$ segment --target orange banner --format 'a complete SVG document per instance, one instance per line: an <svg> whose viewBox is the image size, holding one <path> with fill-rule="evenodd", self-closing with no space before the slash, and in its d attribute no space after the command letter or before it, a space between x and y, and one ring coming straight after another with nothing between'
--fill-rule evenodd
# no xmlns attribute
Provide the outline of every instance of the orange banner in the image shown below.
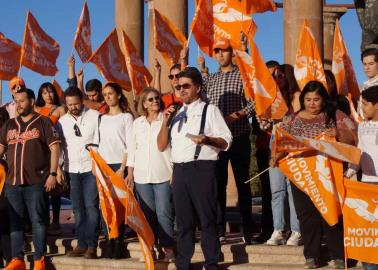
<svg viewBox="0 0 378 270"><path fill-rule="evenodd" d="M53 80L52 84L53 84L55 88L61 102L62 103L64 104L65 102L64 96L64 92L60 85L59 84L56 80Z"/></svg>
<svg viewBox="0 0 378 270"><path fill-rule="evenodd" d="M248 14L255 13L262 13L268 11L276 11L277 9L276 5L273 0L242 0L241 3L244 13Z"/></svg>
<svg viewBox="0 0 378 270"><path fill-rule="evenodd" d="M111 205L107 209L107 213L116 217L122 220L122 217L118 215L123 211L125 214L125 223L129 225L138 235L142 249L142 252L145 259L146 270L154 270L154 263L152 258L151 249L155 242L154 235L151 228L137 202L131 190L126 185L125 181L112 170L106 163L98 153L97 153L91 148L90 153L96 169L96 177L102 178L105 181L107 181L105 185L100 185L104 188L109 190L110 195L104 194L105 195L110 196L115 206L115 211ZM110 220L116 220L113 216Z"/></svg>
<svg viewBox="0 0 378 270"><path fill-rule="evenodd" d="M90 61L95 64L96 67L101 74L106 80L118 83L124 89L130 91L131 89L131 82L128 73L127 69L124 55L123 55L118 42L118 38L116 29L112 29L114 30L108 35L104 41L96 51L92 55L88 61Z"/></svg>
<svg viewBox="0 0 378 270"><path fill-rule="evenodd" d="M251 16L243 13L241 3L237 0L231 0L227 1L221 0L199 0L197 6L191 26L191 30L199 46L207 55L212 56L214 39L223 38L230 39L231 45L234 49L240 49L241 43L239 38L241 30L248 35L246 36L252 35L256 32L257 28Z"/></svg>
<svg viewBox="0 0 378 270"><path fill-rule="evenodd" d="M336 20L333 49L332 71L335 76L337 87L338 93L345 96L351 95L352 100L358 100L360 95L360 91L350 57L349 57L346 46L343 39L340 29L338 20Z"/></svg>
<svg viewBox="0 0 378 270"><path fill-rule="evenodd" d="M298 43L296 55L296 61L294 66L296 79L301 90L305 87L306 84L310 81L316 80L322 83L328 89L324 71L323 66L322 60L320 56L316 41L312 32L307 23L305 19L298 39Z"/></svg>
<svg viewBox="0 0 378 270"><path fill-rule="evenodd" d="M344 203L342 210L343 214L344 230L344 240L345 254L346 258L350 258L369 263L378 264L378 185L358 182L345 179L344 184L346 193Z"/></svg>
<svg viewBox="0 0 378 270"><path fill-rule="evenodd" d="M20 65L19 60L20 62L20 56L21 46L11 40L7 38L1 33L0 34L0 80L10 80L17 75Z"/></svg>
<svg viewBox="0 0 378 270"><path fill-rule="evenodd" d="M25 28L24 37L23 43L21 49L20 64L34 71L43 75L52 76L56 75L58 70L56 66L56 60L59 54L60 50L59 44L46 33L43 30L39 25L37 21L29 10L27 17Z"/></svg>
<svg viewBox="0 0 378 270"><path fill-rule="evenodd" d="M157 50L161 53L164 59L167 63L169 67L179 62L180 57L180 53L182 49L186 46L187 41L185 37L181 31L166 17L160 13L157 9L153 9L154 15L153 14L154 23L153 27L154 33L154 45Z"/></svg>
<svg viewBox="0 0 378 270"><path fill-rule="evenodd" d="M5 182L6 178L6 174L4 166L1 163L0 166L0 194L1 194L4 187Z"/></svg>
<svg viewBox="0 0 378 270"><path fill-rule="evenodd" d="M125 56L127 68L131 82L132 87L135 91L136 95L139 95L143 89L150 84L152 80L152 76L149 71L144 65L143 61L138 55L135 47L127 35L123 30L123 38L125 46Z"/></svg>
<svg viewBox="0 0 378 270"><path fill-rule="evenodd" d="M91 28L89 12L87 4L87 2L85 1L77 27L77 28L74 39L73 45L77 52L82 62L84 63L88 62L89 59L92 54L91 37Z"/></svg>

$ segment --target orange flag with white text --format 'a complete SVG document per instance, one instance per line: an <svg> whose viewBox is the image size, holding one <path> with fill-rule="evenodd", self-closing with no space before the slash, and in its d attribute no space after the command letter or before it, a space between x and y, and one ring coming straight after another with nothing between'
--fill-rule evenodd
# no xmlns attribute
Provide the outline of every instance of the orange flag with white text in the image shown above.
<svg viewBox="0 0 378 270"><path fill-rule="evenodd" d="M111 201L107 208L108 214L112 215L116 215L116 219L113 217L108 219L112 221L120 219L124 219L120 215L124 212L125 223L137 233L141 246L143 255L145 259L146 270L154 270L154 263L152 258L151 249L155 241L153 232L132 192L126 184L124 179L117 175L106 163L98 153L91 149L90 154L94 163L96 171L96 177L101 178L106 181L106 185L101 184L104 188L109 190L109 194L104 193L104 195L111 196L111 198L114 203L114 208L112 208Z"/></svg>
<svg viewBox="0 0 378 270"><path fill-rule="evenodd" d="M351 60L348 54L346 46L341 33L339 23L337 19L335 28L333 50L332 71L335 76L337 87L338 93L342 95L346 96L350 95L353 100L359 100L360 92L355 73L352 64Z"/></svg>
<svg viewBox="0 0 378 270"><path fill-rule="evenodd" d="M88 62L89 59L92 54L91 37L91 28L89 12L87 4L87 2L85 1L77 27L76 33L75 34L74 41L73 45L77 52L82 62L84 63Z"/></svg>
<svg viewBox="0 0 378 270"><path fill-rule="evenodd" d="M13 41L7 38L0 32L0 80L10 80L17 75L20 65L19 60L20 62L20 58L21 46L16 43Z"/></svg>
<svg viewBox="0 0 378 270"><path fill-rule="evenodd" d="M127 68L131 82L132 87L135 91L138 96L143 89L150 84L152 80L152 76L149 71L144 65L143 61L138 55L135 47L132 42L124 31L122 31L123 35L123 38L125 46L125 57Z"/></svg>
<svg viewBox="0 0 378 270"><path fill-rule="evenodd" d="M360 261L374 264L378 264L378 185L370 184L344 179L345 195L342 211L343 215L344 237L344 241L345 257L348 259L355 259Z"/></svg>
<svg viewBox="0 0 378 270"><path fill-rule="evenodd" d="M58 56L60 51L60 47L57 41L51 38L39 25L37 21L30 11L28 11L24 34L23 43L21 49L20 64L34 71L43 75L51 76L55 76L58 70L56 66L56 60Z"/></svg>
<svg viewBox="0 0 378 270"><path fill-rule="evenodd" d="M90 61L95 64L96 67L103 77L108 81L115 82L119 84L123 89L127 90L131 90L131 82L128 73L125 58L120 48L116 29L112 29L114 30L108 35L104 41L100 46L92 55L88 61Z"/></svg>
<svg viewBox="0 0 378 270"><path fill-rule="evenodd" d="M257 28L251 16L244 13L241 4L239 0L231 0L227 1L221 0L198 0L193 20L191 26L191 30L199 46L207 55L212 56L213 52L213 44L215 39L222 38L230 39L231 46L235 49L240 49L241 44L240 39L240 32L243 31L247 36L254 35L257 30Z"/></svg>
<svg viewBox="0 0 378 270"><path fill-rule="evenodd" d="M243 10L246 14L257 13L262 13L268 11L273 11L273 12L277 10L277 7L273 0L241 0L241 3Z"/></svg>
<svg viewBox="0 0 378 270"><path fill-rule="evenodd" d="M54 86L59 97L59 99L63 104L65 103L64 100L64 92L63 90L57 81L54 79L52 83Z"/></svg>
<svg viewBox="0 0 378 270"><path fill-rule="evenodd" d="M315 80L321 82L328 89L326 80L322 61L317 45L316 41L311 29L309 27L305 18L298 40L296 56L296 61L294 67L295 76L301 91L309 81Z"/></svg>
<svg viewBox="0 0 378 270"><path fill-rule="evenodd" d="M162 14L156 9L153 10L154 13L153 16L154 23L153 27L154 33L154 45L157 50L161 53L164 59L167 63L169 67L177 63L180 58L180 54L181 50L185 47L187 42L186 38L182 32L166 17Z"/></svg>

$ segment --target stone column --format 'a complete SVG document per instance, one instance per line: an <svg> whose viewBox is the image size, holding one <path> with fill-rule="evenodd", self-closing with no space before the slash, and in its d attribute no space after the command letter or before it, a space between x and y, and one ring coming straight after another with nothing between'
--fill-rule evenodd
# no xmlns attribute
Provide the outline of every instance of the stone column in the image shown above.
<svg viewBox="0 0 378 270"><path fill-rule="evenodd" d="M347 7L329 7L325 6L323 10L323 22L324 44L324 65L325 69L327 69L331 70L332 66L334 36L336 20L341 18L347 11Z"/></svg>
<svg viewBox="0 0 378 270"><path fill-rule="evenodd" d="M170 67L166 63L159 52L154 49L154 43L153 22L152 13L149 11L153 8L156 8L161 13L174 23L183 33L183 34L187 36L188 20L188 0L149 0L148 3L149 14L148 23L148 31L149 35L148 42L149 42L148 46L149 50L148 55L148 61L151 73L153 74L153 69L152 64L154 59L157 58L160 63L162 67L161 83L162 87L162 93L171 91L171 87L167 76L168 76Z"/></svg>
<svg viewBox="0 0 378 270"><path fill-rule="evenodd" d="M323 0L283 0L284 12L284 41L285 63L290 64L294 64L297 47L297 42L300 31L303 24L304 19L307 19L309 26L314 34L319 50L321 57L323 53Z"/></svg>

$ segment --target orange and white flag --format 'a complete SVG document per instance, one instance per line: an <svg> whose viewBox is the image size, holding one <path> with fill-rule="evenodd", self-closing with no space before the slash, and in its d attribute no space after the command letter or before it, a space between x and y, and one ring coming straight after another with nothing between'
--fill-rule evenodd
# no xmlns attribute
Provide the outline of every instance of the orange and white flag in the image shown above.
<svg viewBox="0 0 378 270"><path fill-rule="evenodd" d="M51 76L55 76L58 70L56 66L56 60L58 56L60 51L60 47L58 43L47 34L39 25L37 21L30 11L27 14L27 18L25 27L23 43L21 49L20 64L34 71L43 75Z"/></svg>
<svg viewBox="0 0 378 270"><path fill-rule="evenodd" d="M91 28L89 12L87 4L87 2L85 1L77 27L77 28L74 39L73 45L77 52L82 62L84 63L88 62L89 59L92 54L91 37Z"/></svg>
<svg viewBox="0 0 378 270"><path fill-rule="evenodd" d="M315 80L320 82L327 88L327 84L322 62L314 35L313 34L307 23L307 20L305 19L299 36L298 41L296 56L296 61L294 67L295 76L301 91L309 81Z"/></svg>
<svg viewBox="0 0 378 270"><path fill-rule="evenodd" d="M136 95L139 95L143 89L150 84L152 80L152 76L149 71L144 65L143 61L138 55L135 47L132 42L124 31L122 31L123 35L123 39L125 46L125 56L127 68L131 82L132 87L135 91Z"/></svg>
<svg viewBox="0 0 378 270"><path fill-rule="evenodd" d="M351 95L352 100L358 100L360 95L360 91L350 57L349 57L346 46L343 39L340 29L338 19L336 22L334 38L333 51L332 67L332 71L335 76L337 87L338 93L345 96Z"/></svg>
<svg viewBox="0 0 378 270"><path fill-rule="evenodd" d="M123 89L127 90L131 90L131 82L128 73L125 58L120 48L116 29L112 29L114 30L108 35L104 41L99 47L92 55L88 61L90 61L95 64L96 67L103 77L108 81L115 82L119 84Z"/></svg>
<svg viewBox="0 0 378 270"><path fill-rule="evenodd" d="M13 41L7 38L0 32L0 80L10 80L17 75L20 65L19 60L20 62L20 56L21 46L16 43Z"/></svg>
<svg viewBox="0 0 378 270"><path fill-rule="evenodd" d="M222 0L198 0L193 20L191 26L191 30L199 46L207 55L212 56L213 52L213 46L214 40L221 38L225 38L230 40L231 46L235 49L240 49L241 45L240 38L240 32L242 31L248 35L254 35L257 30L257 28L251 16L244 13L240 1L236 0L230 0L226 1Z"/></svg>
<svg viewBox="0 0 378 270"><path fill-rule="evenodd" d="M144 258L145 258L146 270L154 270L154 263L152 258L151 249L155 241L153 232L131 190L127 186L124 180L113 171L106 163L98 153L91 149L90 154L94 163L96 171L96 177L106 181L104 186L101 181L101 187L110 191L108 195L106 191L103 195L110 196L114 204L114 208L109 200L110 205L105 205L108 215L113 215L113 217L109 219L112 225L111 221L118 220L118 216L122 220L121 214L124 213L125 223L138 234ZM116 214L116 220L114 217Z"/></svg>
<svg viewBox="0 0 378 270"><path fill-rule="evenodd" d="M63 90L57 81L54 79L52 83L54 86L59 97L59 100L62 101L60 102L64 104L65 103L64 100L65 102L64 97L64 92Z"/></svg>
<svg viewBox="0 0 378 270"><path fill-rule="evenodd" d="M241 3L243 10L246 14L257 13L262 13L268 11L273 11L273 12L277 10L277 7L273 0L242 0Z"/></svg>
<svg viewBox="0 0 378 270"><path fill-rule="evenodd" d="M177 63L180 58L180 54L181 50L185 47L187 42L186 38L182 32L166 17L162 14L156 9L153 9L153 19L154 23L153 27L154 33L154 45L157 50L161 53L164 59L167 63L169 67Z"/></svg>
<svg viewBox="0 0 378 270"><path fill-rule="evenodd" d="M344 239L345 257L373 264L378 264L378 186L370 184L344 179L345 191L345 197L342 211L343 215L344 235Z"/></svg>

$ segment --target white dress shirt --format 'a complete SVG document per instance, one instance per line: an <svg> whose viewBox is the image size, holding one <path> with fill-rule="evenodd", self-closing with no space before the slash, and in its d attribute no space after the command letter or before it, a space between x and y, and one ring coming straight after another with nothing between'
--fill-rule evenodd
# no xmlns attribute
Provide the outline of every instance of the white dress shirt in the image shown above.
<svg viewBox="0 0 378 270"><path fill-rule="evenodd" d="M192 140L186 136L187 134L198 135L200 130L201 117L205 104L206 103L199 99L188 105L184 105L177 114L178 116L187 106L186 120L183 122L181 132L178 131L179 123L174 124L171 131L171 150L172 160L174 163L178 163L194 161L195 150L197 145ZM216 137L224 139L228 145L227 149L230 147L232 140L231 132L227 126L223 117L220 111L216 106L209 104L208 106L205 124L204 135L211 137ZM222 149L207 145L202 145L198 160L218 160L218 154Z"/></svg>
<svg viewBox="0 0 378 270"><path fill-rule="evenodd" d="M59 119L58 124L62 137L62 145L64 153L64 171L71 173L82 173L91 171L92 167L92 163L89 151L85 149L85 144L98 144L95 138L98 131L98 121L99 111L88 109L84 109L81 115L76 119L69 113L66 114ZM75 123L77 125L82 136L76 136L74 128Z"/></svg>
<svg viewBox="0 0 378 270"><path fill-rule="evenodd" d="M378 122L372 121L365 121L358 125L358 146L363 152L360 163L362 171L362 177L361 181L363 182L378 183Z"/></svg>
<svg viewBox="0 0 378 270"><path fill-rule="evenodd" d="M157 145L157 138L162 124L163 116L160 112L158 116L150 125L145 116L141 116L134 121L132 135L128 152L127 166L134 168L134 182L141 184L147 184L151 183L156 184L165 182L171 179L172 173L172 165L170 159L171 158L169 146L164 152L160 152Z"/></svg>
<svg viewBox="0 0 378 270"><path fill-rule="evenodd" d="M132 114L128 113L122 113L115 115L102 115L101 120L99 127L99 146L98 151L101 156L106 162L108 164L118 164L122 163L124 157L128 150L130 139L132 132L133 118Z"/></svg>

